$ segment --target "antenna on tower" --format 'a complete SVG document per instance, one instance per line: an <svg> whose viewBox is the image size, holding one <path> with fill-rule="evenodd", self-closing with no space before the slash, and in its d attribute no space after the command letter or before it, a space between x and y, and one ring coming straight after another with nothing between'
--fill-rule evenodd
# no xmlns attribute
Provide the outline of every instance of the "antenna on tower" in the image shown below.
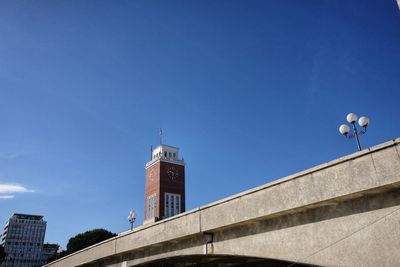
<svg viewBox="0 0 400 267"><path fill-rule="evenodd" d="M151 144L150 149L150 153L151 151L150 156L150 160L152 160L152 154L153 148Z"/></svg>
<svg viewBox="0 0 400 267"><path fill-rule="evenodd" d="M160 128L160 133L159 131L160 139L160 145L162 145L162 137L163 131L162 133L162 128Z"/></svg>

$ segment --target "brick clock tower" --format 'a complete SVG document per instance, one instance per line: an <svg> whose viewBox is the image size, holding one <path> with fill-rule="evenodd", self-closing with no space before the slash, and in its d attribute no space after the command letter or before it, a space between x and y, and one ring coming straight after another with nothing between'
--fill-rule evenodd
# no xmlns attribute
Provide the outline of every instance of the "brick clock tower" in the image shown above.
<svg viewBox="0 0 400 267"><path fill-rule="evenodd" d="M185 163L179 156L179 148L178 148L162 144L151 151L151 161L146 164L146 179L145 202L145 222L153 222L176 215L185 211Z"/></svg>

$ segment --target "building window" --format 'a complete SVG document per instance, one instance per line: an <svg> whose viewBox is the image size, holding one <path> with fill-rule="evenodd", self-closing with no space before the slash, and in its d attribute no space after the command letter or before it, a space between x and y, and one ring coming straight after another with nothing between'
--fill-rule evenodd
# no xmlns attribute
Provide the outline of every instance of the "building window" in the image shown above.
<svg viewBox="0 0 400 267"><path fill-rule="evenodd" d="M165 193L165 202L164 208L165 206L164 213L165 218L169 217L174 216L180 213L181 209L181 195L177 194L167 193Z"/></svg>
<svg viewBox="0 0 400 267"><path fill-rule="evenodd" d="M156 216L156 194L152 194L154 195L149 196L147 202L148 200L147 209L147 219L155 218Z"/></svg>

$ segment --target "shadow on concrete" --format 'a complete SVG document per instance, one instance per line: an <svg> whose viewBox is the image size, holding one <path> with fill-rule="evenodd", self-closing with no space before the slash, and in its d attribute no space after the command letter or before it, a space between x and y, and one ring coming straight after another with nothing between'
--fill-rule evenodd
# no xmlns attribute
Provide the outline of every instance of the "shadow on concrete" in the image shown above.
<svg viewBox="0 0 400 267"><path fill-rule="evenodd" d="M146 267L207 267L250 267L286 267L291 265L292 263L287 261L283 261L271 259L267 259L247 257L227 255L192 255L190 256L185 256L169 258L140 265L137 266ZM309 267L317 265L296 264L292 266L301 267Z"/></svg>

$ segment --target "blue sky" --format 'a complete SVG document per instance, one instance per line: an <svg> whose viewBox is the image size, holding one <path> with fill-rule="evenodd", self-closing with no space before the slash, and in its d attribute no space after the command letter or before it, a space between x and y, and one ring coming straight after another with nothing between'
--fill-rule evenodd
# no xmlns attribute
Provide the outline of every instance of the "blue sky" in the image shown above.
<svg viewBox="0 0 400 267"><path fill-rule="evenodd" d="M296 1L135 1L0 1L0 223L4 223L14 212L40 214L48 221L46 241L65 246L69 238L81 232L101 227L117 233L129 228L127 217L130 209L135 209L139 213L138 222L143 221L145 163L149 160L150 145L157 145L159 128L163 129L167 144L180 147L186 162L186 189L188 210L311 167L356 151L355 140L346 140L337 130L349 112L367 116L372 120L367 134L361 137L361 146L368 147L400 136L400 70L400 14L396 1Z"/></svg>

